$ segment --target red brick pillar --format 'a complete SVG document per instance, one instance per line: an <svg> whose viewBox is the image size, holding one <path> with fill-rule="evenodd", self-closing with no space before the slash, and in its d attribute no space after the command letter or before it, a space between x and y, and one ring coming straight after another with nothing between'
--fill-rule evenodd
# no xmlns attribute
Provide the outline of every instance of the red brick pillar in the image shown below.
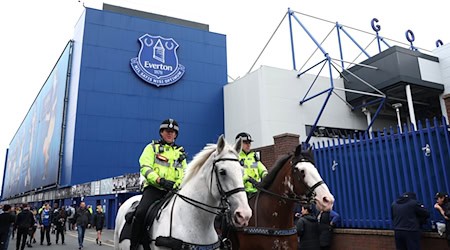
<svg viewBox="0 0 450 250"><path fill-rule="evenodd" d="M450 94L447 94L443 96L443 99L445 103L446 112L448 113L444 114L443 113L444 117L446 114L447 118L447 122L449 122L450 120Z"/></svg>
<svg viewBox="0 0 450 250"><path fill-rule="evenodd" d="M283 134L274 136L274 144L272 145L256 148L252 149L255 151L259 151L261 154L261 161L269 170L279 157L288 153L293 152L300 143L299 139L299 135L287 133Z"/></svg>
<svg viewBox="0 0 450 250"><path fill-rule="evenodd" d="M284 155L295 151L295 148L300 144L299 135L287 133L277 135L273 137L274 139L274 154L276 159L277 159L282 155Z"/></svg>

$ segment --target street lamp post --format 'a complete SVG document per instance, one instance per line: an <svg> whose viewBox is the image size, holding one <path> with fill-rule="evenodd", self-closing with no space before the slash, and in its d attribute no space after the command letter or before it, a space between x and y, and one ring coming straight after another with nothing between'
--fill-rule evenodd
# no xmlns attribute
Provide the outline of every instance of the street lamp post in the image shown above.
<svg viewBox="0 0 450 250"><path fill-rule="evenodd" d="M400 116L400 109L402 106L402 104L400 103L394 103L396 104L392 104L392 106L396 111L397 119L400 133L402 133L401 119Z"/></svg>

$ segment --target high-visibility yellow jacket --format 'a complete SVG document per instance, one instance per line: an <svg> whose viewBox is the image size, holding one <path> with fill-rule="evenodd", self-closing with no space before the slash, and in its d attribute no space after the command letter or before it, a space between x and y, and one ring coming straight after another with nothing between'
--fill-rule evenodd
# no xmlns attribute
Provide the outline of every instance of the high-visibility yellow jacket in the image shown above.
<svg viewBox="0 0 450 250"><path fill-rule="evenodd" d="M263 177L267 175L268 172L267 169L262 163L255 153L256 152L250 152L247 154L243 151L241 151L239 155L239 159L241 164L244 168L244 173L243 178L245 190L246 192L251 193L257 192L257 190L253 185L252 183L248 181L250 177L258 182L260 182Z"/></svg>
<svg viewBox="0 0 450 250"><path fill-rule="evenodd" d="M143 151L139 159L140 165L140 174L145 177L144 188L151 185L162 190L163 188L156 182L158 177L175 182L174 188L178 188L180 186L184 176L184 172L187 166L186 157L183 147L176 145L170 145L165 143L161 143L161 141L154 141L147 145Z"/></svg>

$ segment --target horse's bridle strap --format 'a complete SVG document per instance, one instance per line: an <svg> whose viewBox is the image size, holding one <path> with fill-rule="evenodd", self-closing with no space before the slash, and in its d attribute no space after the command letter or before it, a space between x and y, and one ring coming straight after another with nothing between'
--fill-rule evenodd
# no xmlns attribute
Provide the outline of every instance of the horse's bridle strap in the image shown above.
<svg viewBox="0 0 450 250"><path fill-rule="evenodd" d="M241 192L245 192L245 188L244 187L236 188L232 190L226 191L223 190L218 178L217 173L216 171L216 175L217 177L219 190L222 194L224 197L222 198L227 198L236 193ZM235 161L239 162L239 160L235 158L221 158L213 161L213 170L215 167L217 162L226 161Z"/></svg>
<svg viewBox="0 0 450 250"><path fill-rule="evenodd" d="M228 197L229 197L234 194L236 193L245 191L245 188L243 187L239 188L236 188L232 190L225 192L225 196Z"/></svg>
<svg viewBox="0 0 450 250"><path fill-rule="evenodd" d="M246 228L238 229L236 230L241 231L242 231L247 234L270 235L268 236L288 236L293 235L297 233L297 231L296 227L295 227L288 229L275 229L271 228L253 227L244 227Z"/></svg>
<svg viewBox="0 0 450 250"><path fill-rule="evenodd" d="M318 182L309 188L309 190L306 195L307 197L311 197L313 194L315 189L319 186L325 183L322 180Z"/></svg>
<svg viewBox="0 0 450 250"><path fill-rule="evenodd" d="M155 245L157 246L161 246L165 247L178 249L183 250L183 249L196 250L213 250L218 248L222 245L220 240L214 243L205 245L203 244L197 244L183 241L179 239L169 236L170 237L162 236L158 236L155 241Z"/></svg>
<svg viewBox="0 0 450 250"><path fill-rule="evenodd" d="M302 199L294 198L289 197L280 195L276 193L270 191L261 187L257 186L255 186L256 189L260 191L268 194L279 198L283 200L286 200L296 202L302 202Z"/></svg>
<svg viewBox="0 0 450 250"><path fill-rule="evenodd" d="M221 159L214 160L213 164L214 166L217 162L226 161L235 161L239 162L239 160L235 158L219 158Z"/></svg>

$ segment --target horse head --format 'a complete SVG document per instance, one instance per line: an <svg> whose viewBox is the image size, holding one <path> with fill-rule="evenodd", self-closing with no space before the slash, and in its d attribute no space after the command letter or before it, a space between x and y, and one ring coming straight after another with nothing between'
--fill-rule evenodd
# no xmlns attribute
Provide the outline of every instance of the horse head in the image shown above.
<svg viewBox="0 0 450 250"><path fill-rule="evenodd" d="M238 140L233 146L229 145L225 140L223 134L218 138L216 153L214 157L212 172L214 172L211 179L211 186L217 185L217 189L211 188L212 195L225 202L225 206L229 206L229 210L231 217L231 222L237 227L243 227L248 225L248 222L252 215L252 211L248 204L248 201L243 184L242 175L243 170L238 159L238 154L241 150L242 144L242 139Z"/></svg>
<svg viewBox="0 0 450 250"><path fill-rule="evenodd" d="M302 145L298 145L296 149L293 157L291 163L293 169L294 183L295 194L296 193L304 194L308 200L314 200L316 204L317 209L321 211L329 211L332 209L334 202L334 196L330 192L328 186L324 182L317 169L314 163L314 159L311 147L306 150L302 149Z"/></svg>

